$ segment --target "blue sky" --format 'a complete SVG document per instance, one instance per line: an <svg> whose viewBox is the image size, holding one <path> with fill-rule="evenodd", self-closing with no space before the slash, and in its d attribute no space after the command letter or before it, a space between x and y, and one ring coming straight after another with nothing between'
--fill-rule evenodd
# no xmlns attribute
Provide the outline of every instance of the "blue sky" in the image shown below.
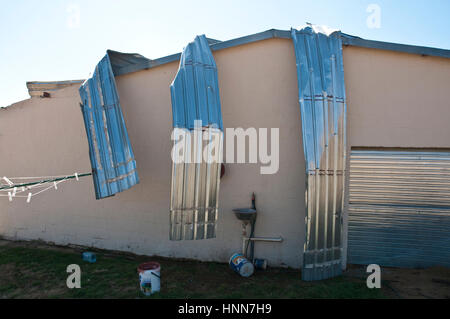
<svg viewBox="0 0 450 319"><path fill-rule="evenodd" d="M347 33L369 39L450 49L450 0L419 1L415 0L320 0L270 1L258 0L191 1L95 0L73 0L69 1L41 0L27 0L8 1L2 0L0 10L0 107L28 98L25 81L45 81L87 78L107 49L140 53L149 58L156 58L178 52L199 33L222 41L274 28L283 29L301 26L307 22L327 25ZM375 11L367 12L369 4L375 4L380 10L379 28L369 27L366 21Z"/></svg>

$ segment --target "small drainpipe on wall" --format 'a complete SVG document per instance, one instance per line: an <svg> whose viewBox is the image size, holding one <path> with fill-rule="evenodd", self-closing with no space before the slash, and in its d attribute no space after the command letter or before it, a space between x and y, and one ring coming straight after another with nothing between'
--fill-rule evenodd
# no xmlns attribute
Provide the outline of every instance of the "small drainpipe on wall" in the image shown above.
<svg viewBox="0 0 450 319"><path fill-rule="evenodd" d="M249 239L252 242L257 242L255 241L264 242L282 242L283 240L284 239L280 236L281 237L250 237L252 238L246 237L246 230L245 233L243 235L243 253L246 257L247 253L247 251L246 244ZM246 228L246 226L243 227Z"/></svg>

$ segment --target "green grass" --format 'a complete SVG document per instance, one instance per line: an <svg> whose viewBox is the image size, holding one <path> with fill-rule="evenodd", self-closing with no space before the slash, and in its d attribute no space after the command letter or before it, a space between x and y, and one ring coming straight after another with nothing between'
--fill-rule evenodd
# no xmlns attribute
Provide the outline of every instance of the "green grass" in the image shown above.
<svg viewBox="0 0 450 319"><path fill-rule="evenodd" d="M80 252L70 248L62 248L30 243L3 242L0 246L0 298L259 298L384 298L382 290L376 289L368 289L362 279L343 277L317 282L302 282L299 270L280 269L272 268L266 271L259 271L249 278L242 278L231 270L227 264L175 260L166 258L138 256L96 250L97 262L92 264L82 261ZM151 260L161 262L161 292L150 297L143 296L140 291L136 267L142 262ZM66 288L67 273L65 268L70 264L78 264L81 268L81 289Z"/></svg>

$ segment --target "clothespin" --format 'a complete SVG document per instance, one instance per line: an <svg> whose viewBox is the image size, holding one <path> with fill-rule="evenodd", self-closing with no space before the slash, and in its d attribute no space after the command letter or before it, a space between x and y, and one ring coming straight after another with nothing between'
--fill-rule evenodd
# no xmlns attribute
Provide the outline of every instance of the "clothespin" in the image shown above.
<svg viewBox="0 0 450 319"><path fill-rule="evenodd" d="M8 196L10 203L12 200L12 196L11 192L8 192Z"/></svg>
<svg viewBox="0 0 450 319"><path fill-rule="evenodd" d="M31 191L30 193L28 193L27 199L27 203L30 203L32 195Z"/></svg>
<svg viewBox="0 0 450 319"><path fill-rule="evenodd" d="M10 186L14 185L13 184L13 182L9 180L5 175L3 178L3 180L5 180L8 184Z"/></svg>
<svg viewBox="0 0 450 319"><path fill-rule="evenodd" d="M77 181L79 181L78 173L76 171L75 174L74 174Z"/></svg>
<svg viewBox="0 0 450 319"><path fill-rule="evenodd" d="M17 187L15 187L13 188L13 192L12 196L15 197L17 191Z"/></svg>
<svg viewBox="0 0 450 319"><path fill-rule="evenodd" d="M57 187L57 183L55 181L54 184L55 190L59 189Z"/></svg>

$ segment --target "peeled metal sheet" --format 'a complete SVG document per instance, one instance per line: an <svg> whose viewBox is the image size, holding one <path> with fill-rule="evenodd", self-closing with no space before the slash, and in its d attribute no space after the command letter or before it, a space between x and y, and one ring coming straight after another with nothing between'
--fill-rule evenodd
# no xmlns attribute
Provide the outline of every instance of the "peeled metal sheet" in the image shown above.
<svg viewBox="0 0 450 319"><path fill-rule="evenodd" d="M450 152L414 150L389 150L355 149L351 151L350 162L349 207L348 240L348 262L355 264L378 264L382 266L403 267L411 267L450 266Z"/></svg>
<svg viewBox="0 0 450 319"><path fill-rule="evenodd" d="M139 182L133 151L130 143L121 108L109 55L107 54L98 64L92 77L84 82L79 91L81 99L81 105L89 146L89 150L96 196L97 199L108 197L130 188Z"/></svg>
<svg viewBox="0 0 450 319"><path fill-rule="evenodd" d="M324 279L340 275L342 271L341 265L342 259L342 216L344 201L344 196L346 144L346 102L344 80L342 50L342 44L339 32L325 34L311 27L307 27L300 30L291 29L291 34L294 44L296 58L302 126L303 145L306 164L306 235L302 273L302 279L307 281Z"/></svg>
<svg viewBox="0 0 450 319"><path fill-rule="evenodd" d="M141 66L144 70L148 66L153 64L153 61L139 54L135 53L124 53L112 50L107 50L107 54L109 58L112 69L114 76L122 75L131 71L137 71Z"/></svg>
<svg viewBox="0 0 450 319"><path fill-rule="evenodd" d="M174 130L173 135L175 141L172 156L172 171L170 217L170 240L191 240L212 238L216 237L216 223L218 215L218 201L223 142L222 121L216 66L206 36L197 36L194 42L188 44L182 53L179 70L171 86L171 92Z"/></svg>
<svg viewBox="0 0 450 319"><path fill-rule="evenodd" d="M217 68L206 37L204 35L195 37L194 42L189 43L182 53L178 72L174 80L171 85L171 93L173 116L173 126L181 128L194 129L194 125L196 120L202 121L202 126L214 126L223 130L221 109L217 73Z"/></svg>

